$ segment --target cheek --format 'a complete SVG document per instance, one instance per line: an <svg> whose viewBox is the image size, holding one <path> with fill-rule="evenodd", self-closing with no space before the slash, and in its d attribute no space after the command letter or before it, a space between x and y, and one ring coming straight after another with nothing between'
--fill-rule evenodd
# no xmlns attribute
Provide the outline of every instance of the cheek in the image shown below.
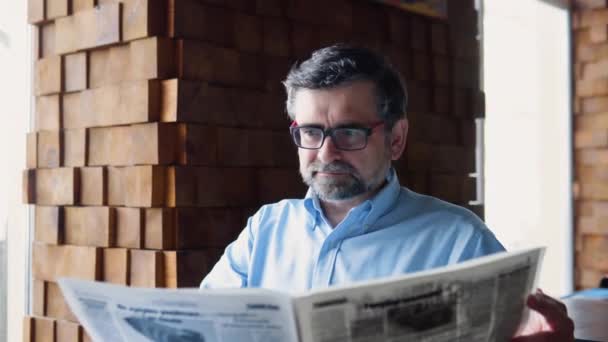
<svg viewBox="0 0 608 342"><path fill-rule="evenodd" d="M298 149L298 154L299 162L301 166L306 166L315 160L316 156L316 151L312 150L300 149Z"/></svg>

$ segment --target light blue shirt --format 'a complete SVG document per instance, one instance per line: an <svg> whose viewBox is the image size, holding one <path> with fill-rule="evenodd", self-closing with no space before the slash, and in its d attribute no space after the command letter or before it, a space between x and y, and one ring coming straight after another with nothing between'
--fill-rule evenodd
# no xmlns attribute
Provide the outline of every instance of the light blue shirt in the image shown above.
<svg viewBox="0 0 608 342"><path fill-rule="evenodd" d="M259 287L294 292L419 271L451 264L505 250L493 234L476 215L468 210L432 197L419 194L400 186L395 171L391 170L387 179L387 185L375 196L349 211L346 217L333 230L323 213L318 199L310 190L304 199L290 199L264 206L249 219L246 226L237 239L227 247L223 256L201 283L201 288L240 287Z"/></svg>

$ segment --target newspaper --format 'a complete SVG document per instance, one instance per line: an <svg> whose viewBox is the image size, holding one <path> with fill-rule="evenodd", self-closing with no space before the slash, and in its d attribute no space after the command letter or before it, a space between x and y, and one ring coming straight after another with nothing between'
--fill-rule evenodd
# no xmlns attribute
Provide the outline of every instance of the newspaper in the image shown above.
<svg viewBox="0 0 608 342"><path fill-rule="evenodd" d="M313 291L296 295L261 289L202 290L196 289L142 289L104 283L63 278L58 281L68 304L94 341L188 341L223 342L242 341L279 342L456 341L508 341L516 332L521 321L526 319L525 297L534 287L544 249L536 248L516 252L500 253L450 266L412 274Z"/></svg>

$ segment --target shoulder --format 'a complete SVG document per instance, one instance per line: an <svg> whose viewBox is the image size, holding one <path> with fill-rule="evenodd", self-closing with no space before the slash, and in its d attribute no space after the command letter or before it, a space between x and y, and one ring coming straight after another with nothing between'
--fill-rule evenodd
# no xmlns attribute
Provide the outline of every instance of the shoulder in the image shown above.
<svg viewBox="0 0 608 342"><path fill-rule="evenodd" d="M262 229L269 229L270 227L287 226L287 222L296 222L301 221L308 216L308 208L307 199L285 199L278 202L262 205L256 213L249 218L248 222L248 226L255 231L258 231Z"/></svg>
<svg viewBox="0 0 608 342"><path fill-rule="evenodd" d="M480 226L485 227L483 221L474 213L468 209L458 205L453 204L432 196L417 193L402 186L399 198L399 202L400 210L407 212L410 216L423 218L427 217L436 221L445 223L450 222L457 222L461 224L469 224L475 226Z"/></svg>

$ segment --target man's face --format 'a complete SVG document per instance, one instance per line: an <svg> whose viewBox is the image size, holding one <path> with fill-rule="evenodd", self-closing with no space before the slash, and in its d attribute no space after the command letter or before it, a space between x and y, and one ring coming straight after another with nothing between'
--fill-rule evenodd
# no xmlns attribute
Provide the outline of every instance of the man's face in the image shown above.
<svg viewBox="0 0 608 342"><path fill-rule="evenodd" d="M402 147L397 153L391 146L391 134L386 133L384 124L374 127L367 141L367 145L363 150L345 151L337 149L332 137L326 137L321 148L317 150L298 148L300 171L305 183L312 188L321 200L329 201L354 199L358 197L367 198L383 184L392 160L398 158L402 151ZM372 127L380 121L377 109L374 83L368 81L356 81L346 85L325 89L301 89L296 93L293 109L298 126L317 126L325 129L329 128L355 126L362 127ZM403 121L400 121L399 127L403 128Z"/></svg>

